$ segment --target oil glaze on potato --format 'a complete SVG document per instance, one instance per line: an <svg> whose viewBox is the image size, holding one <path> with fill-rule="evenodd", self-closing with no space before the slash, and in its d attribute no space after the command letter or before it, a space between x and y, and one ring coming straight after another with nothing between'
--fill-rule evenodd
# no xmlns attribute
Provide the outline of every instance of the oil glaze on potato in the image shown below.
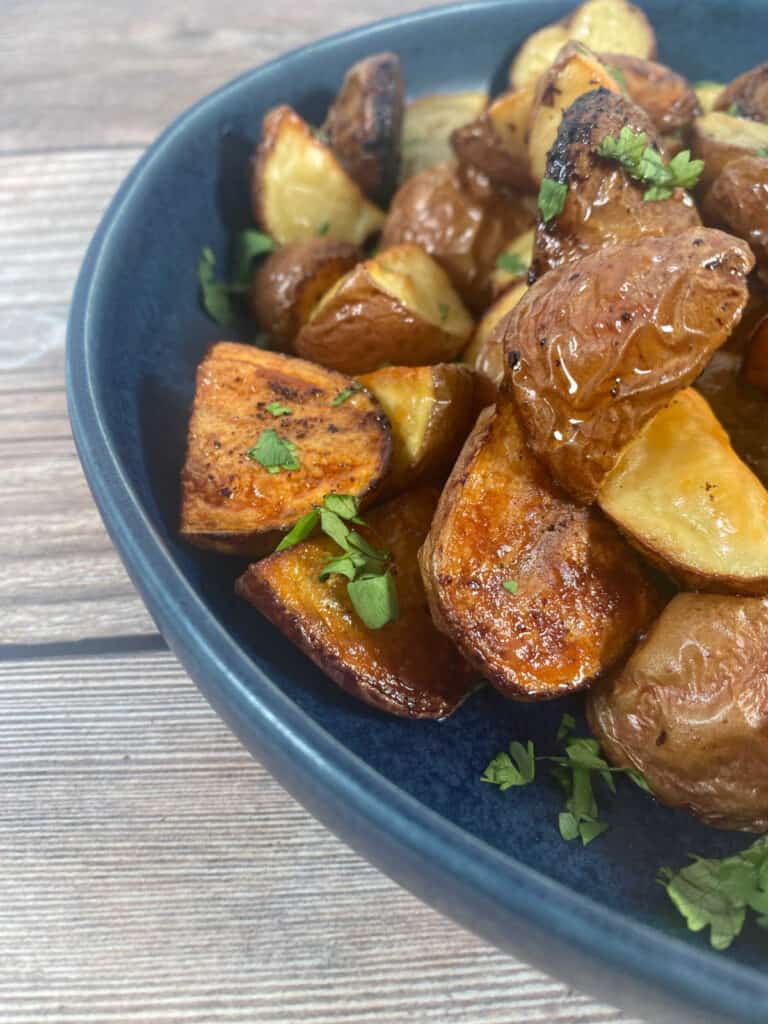
<svg viewBox="0 0 768 1024"><path fill-rule="evenodd" d="M755 156L745 156L729 162L724 168L707 194L703 206L703 213L708 222L719 226L748 242L757 260L758 274L764 285L768 285L768 158Z"/></svg>
<svg viewBox="0 0 768 1024"><path fill-rule="evenodd" d="M460 163L474 167L496 184L512 188L529 189L535 184L530 174L526 134L535 95L535 85L531 83L516 91L506 93L499 97L473 121L456 129L450 137L453 149Z"/></svg>
<svg viewBox="0 0 768 1024"><path fill-rule="evenodd" d="M291 527L330 491L365 497L379 482L388 467L391 448L390 428L375 397L361 390L339 406L331 404L337 395L355 383L349 378L311 363L241 344L221 342L213 346L198 369L196 391L189 430L187 453L182 478L181 536L194 544L226 553L257 557L273 549L283 532ZM279 437L295 444L300 468L272 473L247 455L265 430L275 430ZM290 414L274 416L267 407L275 401L291 410Z"/></svg>
<svg viewBox="0 0 768 1024"><path fill-rule="evenodd" d="M505 346L510 381L531 446L561 484L579 501L591 502L625 446L674 393L692 382L738 322L747 299L746 277L753 266L753 257L745 243L719 231L700 227L668 238L647 237L631 244L609 247L549 272L528 290L506 321Z"/></svg>
<svg viewBox="0 0 768 1024"><path fill-rule="evenodd" d="M685 128L701 111L696 93L684 77L664 65L648 60L619 53L601 53L600 57L611 71L618 71L619 82L624 85L630 100L645 111L653 123L656 130L662 135L673 133Z"/></svg>
<svg viewBox="0 0 768 1024"><path fill-rule="evenodd" d="M503 379L505 370L504 359L504 338L503 321L519 302L527 290L527 284L522 283L503 293L494 303L478 324L471 341L462 355L462 361L492 382L495 386L499 386Z"/></svg>
<svg viewBox="0 0 768 1024"><path fill-rule="evenodd" d="M733 116L721 111L715 111L694 120L691 137L691 150L694 157L704 161L704 168L700 177L698 191L703 196L729 163L742 157L756 155L758 151L768 148L768 124Z"/></svg>
<svg viewBox="0 0 768 1024"><path fill-rule="evenodd" d="M492 275L493 296L495 300L506 291L528 280L528 274L533 258L533 253L535 234L535 229L532 228L511 241L500 255ZM513 272L503 263L504 257L516 261L518 268Z"/></svg>
<svg viewBox="0 0 768 1024"><path fill-rule="evenodd" d="M761 599L682 593L673 599L617 678L598 685L587 697L588 720L608 759L619 767L631 766L642 772L659 802L693 811L707 824L718 828L760 832L768 831L768 602Z"/></svg>
<svg viewBox="0 0 768 1024"><path fill-rule="evenodd" d="M752 336L749 347L744 360L743 369L744 378L749 385L764 393L768 393L768 314L758 324ZM764 436L764 426L763 417L755 416L755 425Z"/></svg>
<svg viewBox="0 0 768 1024"><path fill-rule="evenodd" d="M693 589L746 594L768 594L768 491L734 451L727 436L704 398L692 389L683 390L658 412L626 447L602 485L597 499L605 512L647 558Z"/></svg>
<svg viewBox="0 0 768 1024"><path fill-rule="evenodd" d="M613 527L594 510L574 505L559 489L529 451L511 402L483 411L444 489L428 538L418 557L435 623L449 635L471 663L505 695L520 700L551 700L583 687L628 651L636 637L658 612L658 597L642 566ZM515 580L517 593L509 593L503 583Z"/></svg>
<svg viewBox="0 0 768 1024"><path fill-rule="evenodd" d="M405 718L445 718L455 710L479 681L448 639L437 631L429 617L416 554L429 528L439 491L425 486L380 506L366 515L369 539L378 547L388 549L393 557L400 610L399 619L375 631L366 627L353 610L346 591L346 579L334 574L324 583L318 578L323 566L340 550L328 537L313 538L251 566L236 584L239 595L251 602L339 686L377 708Z"/></svg>

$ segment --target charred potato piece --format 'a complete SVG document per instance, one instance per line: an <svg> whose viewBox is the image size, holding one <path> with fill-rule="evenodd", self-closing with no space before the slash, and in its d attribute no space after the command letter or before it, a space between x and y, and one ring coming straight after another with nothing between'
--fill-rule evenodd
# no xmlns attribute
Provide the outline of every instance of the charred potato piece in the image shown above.
<svg viewBox="0 0 768 1024"><path fill-rule="evenodd" d="M379 709L406 718L444 718L454 712L479 681L447 638L438 632L429 617L416 554L429 528L439 491L426 486L381 505L366 516L376 547L386 547L392 554L400 611L398 619L377 630L368 629L355 614L346 590L346 580L336 573L323 582L319 579L322 568L339 550L328 537L312 538L249 567L237 584L237 591L272 622L340 687Z"/></svg>
<svg viewBox="0 0 768 1024"><path fill-rule="evenodd" d="M757 156L744 156L730 162L725 166L707 194L703 206L703 213L708 222L718 225L748 242L756 258L758 275L764 285L768 285L768 159Z"/></svg>
<svg viewBox="0 0 768 1024"><path fill-rule="evenodd" d="M627 443L673 394L693 381L738 322L747 299L746 276L753 267L753 257L745 243L714 229L698 228L667 238L647 237L625 245L610 247L552 271L530 288L506 320L505 344L511 385L533 450L547 464L556 480L579 501L591 502Z"/></svg>
<svg viewBox="0 0 768 1024"><path fill-rule="evenodd" d="M514 188L531 188L535 183L530 175L526 137L527 129L535 94L535 88L532 82L518 91L506 93L495 100L490 106L471 122L454 130L451 137L453 149L460 163L472 166L489 178L493 183Z"/></svg>
<svg viewBox="0 0 768 1024"><path fill-rule="evenodd" d="M757 121L768 122L768 62L747 71L738 77L720 92L714 104L713 110L730 112L734 107L737 116Z"/></svg>
<svg viewBox="0 0 768 1024"><path fill-rule="evenodd" d="M647 558L693 589L749 594L768 593L768 491L734 451L727 435L703 397L691 388L680 392L644 426L636 438L629 443L602 484L598 497L601 508Z"/></svg>
<svg viewBox="0 0 768 1024"><path fill-rule="evenodd" d="M346 171L368 197L380 206L386 206L397 185L400 167L400 150L404 105L404 88L399 59L394 53L381 53L362 60L352 66L346 74L342 87L328 113L323 129L328 137L330 146Z"/></svg>
<svg viewBox="0 0 768 1024"><path fill-rule="evenodd" d="M499 256L492 277L493 294L495 298L522 282L527 280L530 267L533 260L533 253L535 234L535 229L530 229L517 237L509 244Z"/></svg>
<svg viewBox="0 0 768 1024"><path fill-rule="evenodd" d="M490 182L478 175L460 173L454 164L444 164L410 178L395 195L382 233L382 246L387 247L407 242L419 245L441 265L466 304L474 312L483 312L490 303L492 292L491 278L498 257L508 242L533 225L535 201L490 187Z"/></svg>
<svg viewBox="0 0 768 1024"><path fill-rule="evenodd" d="M356 384L350 378L304 361L241 344L221 342L213 346L198 369L196 390L189 431L187 452L182 477L181 537L197 545L230 554L258 557L273 549L282 534L332 490L362 498L376 487L388 468L391 449L390 427L375 397L360 389L342 404L334 405L334 397ZM275 431L281 441L290 442L298 467L272 472L250 455L265 431Z"/></svg>
<svg viewBox="0 0 768 1024"><path fill-rule="evenodd" d="M520 301L527 290L527 283L521 282L516 286L502 294L491 307L476 327L472 340L462 355L462 361L490 380L496 386L500 385L504 376L504 333L502 322Z"/></svg>
<svg viewBox="0 0 768 1024"><path fill-rule="evenodd" d="M330 240L361 244L382 225L385 213L366 199L359 187L344 169L330 149L314 135L308 125L289 106L280 106L267 113L262 124L262 139L251 166L251 191L253 211L257 223L279 244L315 238L321 235Z"/></svg>
<svg viewBox="0 0 768 1024"><path fill-rule="evenodd" d="M561 48L572 39L586 45L596 52L617 52L648 59L656 55L656 41L652 27L642 11L625 0L588 0L560 22L547 26L532 34L521 47L510 68L510 80L513 88L520 88L528 82L536 79L552 64Z"/></svg>
<svg viewBox="0 0 768 1024"><path fill-rule="evenodd" d="M270 254L254 275L249 297L250 311L260 328L272 337L273 346L284 350L289 349L293 340L324 294L361 259L360 249L351 243L331 241L324 237L286 244Z"/></svg>
<svg viewBox="0 0 768 1024"><path fill-rule="evenodd" d="M676 595L617 677L591 690L586 703L589 723L611 763L621 767L632 767L642 772L655 796L664 804L689 809L712 827L757 832L768 831L768 602L760 599L698 594Z"/></svg>
<svg viewBox="0 0 768 1024"><path fill-rule="evenodd" d="M374 258L360 264L338 282L323 298L295 340L295 351L303 357L344 372L355 374L371 371L386 363L404 366L417 366L452 360L464 347L473 327L473 322L442 268L417 245L404 244L383 250Z"/></svg>
<svg viewBox="0 0 768 1024"><path fill-rule="evenodd" d="M686 127L701 111L696 93L685 78L664 65L649 60L618 53L601 53L600 57L612 73L616 71L619 82L624 86L631 101L644 110L650 118L656 130L662 135L668 135Z"/></svg>
<svg viewBox="0 0 768 1024"><path fill-rule="evenodd" d="M768 148L768 125L734 116L719 111L715 111L694 120L692 129L691 148L693 157L704 160L705 165L699 181L699 190L702 196L717 179L727 164L744 156L754 156Z"/></svg>
<svg viewBox="0 0 768 1024"><path fill-rule="evenodd" d="M635 132L645 132L653 143L655 133L650 117L639 107L617 94L600 89L581 96L565 113L555 143L548 156L546 176L569 186L562 212L547 222L540 218L537 226L531 271L535 278L554 268L606 247L636 240L644 236L673 235L700 224L699 216L692 199L683 189L677 189L672 197L662 202L647 202L643 199L647 187L632 180L620 165L599 155L599 147L606 137L618 137L623 127L628 124Z"/></svg>
<svg viewBox="0 0 768 1024"><path fill-rule="evenodd" d="M420 483L446 478L473 424L475 408L475 385L473 373L466 367L452 363L419 367L386 367L360 377L360 381L379 401L390 423L393 445L390 467L377 492L377 498L398 493Z"/></svg>
<svg viewBox="0 0 768 1024"><path fill-rule="evenodd" d="M488 98L486 92L470 91L457 93L434 94L422 97L408 104L405 109L402 138L401 181L406 180L424 171L450 160L453 156L451 138L454 131L479 117L487 104Z"/></svg>
<svg viewBox="0 0 768 1024"><path fill-rule="evenodd" d="M659 608L657 595L639 562L614 529L595 511L572 504L528 450L511 402L483 411L444 489L429 534L419 558L434 622L451 637L468 660L506 696L522 700L548 700L582 688L627 652L639 632L652 620Z"/></svg>
<svg viewBox="0 0 768 1024"><path fill-rule="evenodd" d="M763 392L768 392L768 316L766 316L759 323L752 337L749 349L745 358L743 369L745 379L747 383ZM760 433L764 436L764 422L762 418L755 425L759 427Z"/></svg>

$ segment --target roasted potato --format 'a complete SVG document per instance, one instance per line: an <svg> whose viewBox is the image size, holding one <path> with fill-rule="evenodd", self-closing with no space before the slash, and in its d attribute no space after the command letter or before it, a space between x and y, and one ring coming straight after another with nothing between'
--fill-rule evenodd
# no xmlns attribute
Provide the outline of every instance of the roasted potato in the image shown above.
<svg viewBox="0 0 768 1024"><path fill-rule="evenodd" d="M692 382L738 322L747 299L746 277L755 262L745 243L714 229L698 228L667 238L647 237L628 244L608 247L548 273L529 289L506 320L505 345L511 385L531 446L561 484L579 501L591 502L624 447L676 391Z"/></svg>
<svg viewBox="0 0 768 1024"><path fill-rule="evenodd" d="M700 107L703 113L706 114L714 110L718 99L724 88L722 83L711 81L702 81L694 84L694 90Z"/></svg>
<svg viewBox="0 0 768 1024"><path fill-rule="evenodd" d="M422 367L400 366L386 367L360 377L360 381L379 401L390 423L393 446L390 467L377 492L376 498L395 494L422 482L445 479L457 456L473 424L475 409L475 376L467 367L451 363Z"/></svg>
<svg viewBox="0 0 768 1024"><path fill-rule="evenodd" d="M572 39L586 45L596 52L617 52L648 59L656 55L656 42L653 30L644 13L638 8L624 0L588 0L560 22L546 26L529 36L518 52L510 68L510 82L517 89L536 79L552 64L561 48Z"/></svg>
<svg viewBox="0 0 768 1024"><path fill-rule="evenodd" d="M498 257L492 276L492 286L494 298L498 298L502 294L520 283L527 280L529 270L533 260L533 253L535 234L535 229L530 229L511 241Z"/></svg>
<svg viewBox="0 0 768 1024"><path fill-rule="evenodd" d="M330 240L361 244L382 225L385 213L366 199L359 187L340 164L330 148L317 138L299 115L288 106L280 106L269 112L263 120L261 141L251 165L251 194L254 216L258 224L277 242L281 244L323 236Z"/></svg>
<svg viewBox="0 0 768 1024"><path fill-rule="evenodd" d="M699 192L703 197L728 163L745 156L754 156L768 148L768 125L715 111L694 120L692 129L691 148L694 157L703 160L705 165L699 181Z"/></svg>
<svg viewBox="0 0 768 1024"><path fill-rule="evenodd" d="M472 121L454 130L451 137L453 149L460 163L474 167L495 184L514 188L531 189L535 183L530 174L526 134L535 94L535 85L531 83L517 91L506 93L498 98Z"/></svg>
<svg viewBox="0 0 768 1024"><path fill-rule="evenodd" d="M745 72L720 91L712 109L729 112L735 107L736 116L762 122L768 121L768 62Z"/></svg>
<svg viewBox="0 0 768 1024"><path fill-rule="evenodd" d="M658 596L646 573L614 528L593 510L575 505L564 496L528 449L512 403L502 402L498 409L492 407L482 412L444 489L428 537L418 556L434 622L451 637L468 660L505 695L520 700L548 700L582 688L627 652L638 634L659 610Z"/></svg>
<svg viewBox="0 0 768 1024"><path fill-rule="evenodd" d="M703 206L703 213L708 222L720 226L748 242L756 258L758 275L764 285L768 286L768 159L760 156L744 156L730 162L725 166L707 194Z"/></svg>
<svg viewBox="0 0 768 1024"><path fill-rule="evenodd" d="M532 226L535 220L535 200L511 194L490 186L489 180L469 170L461 174L455 164L444 164L412 177L399 189L392 202L382 235L382 247L408 242L418 244L441 264L464 301L473 312L480 313L487 309L492 297L491 277L499 255L510 241Z"/></svg>
<svg viewBox="0 0 768 1024"><path fill-rule="evenodd" d="M392 554L400 611L398 619L377 630L368 629L354 613L346 588L346 578L334 573L325 583L318 578L324 566L339 550L328 537L312 538L249 567L237 583L237 592L270 620L339 686L379 709L407 718L444 718L453 713L479 681L447 638L438 632L429 617L416 554L429 528L439 491L424 486L374 509L366 517L376 547L386 547Z"/></svg>
<svg viewBox="0 0 768 1024"><path fill-rule="evenodd" d="M645 132L651 141L655 141L655 131L649 116L641 108L613 92L600 89L581 96L565 112L555 143L548 155L547 176L569 187L562 211L548 222L540 217L536 231L531 276L537 278L550 270L608 246L636 240L644 236L669 236L699 225L700 219L692 198L682 189L677 189L670 199L658 202L644 201L646 187L630 178L619 163L600 157L598 150L605 138L618 137L624 125L630 125L635 132Z"/></svg>
<svg viewBox="0 0 768 1024"><path fill-rule="evenodd" d="M473 328L473 322L442 268L417 245L403 244L382 250L373 258L358 265L327 292L295 339L295 350L300 356L344 372L355 374L371 371L386 363L404 366L417 366L452 360L464 347Z"/></svg>
<svg viewBox="0 0 768 1024"><path fill-rule="evenodd" d="M427 95L407 104L404 116L402 138L401 182L453 158L451 139L453 132L476 119L487 106L488 98L485 92L470 91L466 92Z"/></svg>
<svg viewBox="0 0 768 1024"><path fill-rule="evenodd" d="M752 336L751 342L744 361L743 369L745 381L753 387L763 392L768 392L768 314L758 324ZM765 436L763 417L755 416L755 425L762 435Z"/></svg>
<svg viewBox="0 0 768 1024"><path fill-rule="evenodd" d="M340 278L354 267L362 257L360 249L351 243L333 241L326 238L316 238L287 244L272 252L255 273L249 295L249 309L261 329L271 336L273 347L287 350L301 327L309 318L320 299Z"/></svg>
<svg viewBox="0 0 768 1024"><path fill-rule="evenodd" d="M650 60L619 53L600 53L601 59L612 73L616 73L619 83L623 85L630 100L646 112L659 135L669 135L686 127L701 111L696 93L686 79L666 66Z"/></svg>
<svg viewBox="0 0 768 1024"><path fill-rule="evenodd" d="M360 389L346 401L334 405L334 398L356 384L350 378L301 360L236 343L220 342L212 347L198 369L196 391L189 430L187 453L182 478L181 537L197 545L230 554L258 557L275 547L281 535L332 491L363 498L377 486L388 468L391 451L390 429L380 405L371 394ZM279 470L279 459L257 455L259 445L270 440L270 431L276 433L281 454L292 454L297 465Z"/></svg>
<svg viewBox="0 0 768 1024"><path fill-rule="evenodd" d="M404 105L404 87L399 58L393 53L381 53L362 60L352 66L346 74L342 87L328 113L323 129L329 140L329 145L348 174L371 200L381 206L386 206L396 187L400 171L401 140Z"/></svg>
<svg viewBox="0 0 768 1024"><path fill-rule="evenodd" d="M646 557L688 587L700 590L758 595L768 593L768 491L734 451L728 437L704 398L693 389L684 389L642 427L639 433L624 449L603 482L597 498L603 510Z"/></svg>
<svg viewBox="0 0 768 1024"><path fill-rule="evenodd" d="M504 332L501 325L504 319L518 303L526 292L528 286L524 281L515 287L503 293L494 303L478 324L472 339L462 355L462 361L492 382L496 386L500 385L504 376Z"/></svg>
<svg viewBox="0 0 768 1024"><path fill-rule="evenodd" d="M641 770L655 796L664 804L691 810L709 825L719 828L759 832L768 831L768 602L762 599L696 594L679 594L671 601L619 675L598 685L587 697L588 722L612 764Z"/></svg>

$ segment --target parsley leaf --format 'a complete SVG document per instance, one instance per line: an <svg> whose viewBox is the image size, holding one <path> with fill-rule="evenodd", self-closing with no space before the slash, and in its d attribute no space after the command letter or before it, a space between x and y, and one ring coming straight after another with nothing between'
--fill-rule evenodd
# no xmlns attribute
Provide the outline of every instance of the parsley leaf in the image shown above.
<svg viewBox="0 0 768 1024"><path fill-rule="evenodd" d="M326 221L321 224L317 230L317 237L323 237L328 234L330 229L331 225L330 221Z"/></svg>
<svg viewBox="0 0 768 1024"><path fill-rule="evenodd" d="M278 400L270 403L266 406L266 410L274 417L278 417L292 414L292 409L282 404Z"/></svg>
<svg viewBox="0 0 768 1024"><path fill-rule="evenodd" d="M230 326L236 321L237 315L231 300L228 283L215 280L215 273L216 259L210 247L203 248L197 270L203 307L208 315L220 326Z"/></svg>
<svg viewBox="0 0 768 1024"><path fill-rule="evenodd" d="M538 197L538 209L545 224L561 213L564 206L568 191L567 185L546 177L542 181Z"/></svg>
<svg viewBox="0 0 768 1024"><path fill-rule="evenodd" d="M384 574L367 574L347 584L347 590L354 609L368 628L378 629L397 619L399 615L399 603L393 575L388 569Z"/></svg>
<svg viewBox="0 0 768 1024"><path fill-rule="evenodd" d="M762 158L768 158L768 148L764 147L761 147L756 150L755 156Z"/></svg>
<svg viewBox="0 0 768 1024"><path fill-rule="evenodd" d="M275 553L291 548L311 535L319 522L319 515L318 510L314 509L299 519L292 529L288 532L275 549Z"/></svg>
<svg viewBox="0 0 768 1024"><path fill-rule="evenodd" d="M440 319L443 324L446 321L450 313L450 307L445 303L441 302L439 305L439 309Z"/></svg>
<svg viewBox="0 0 768 1024"><path fill-rule="evenodd" d="M660 201L670 198L676 188L690 189L696 185L703 169L704 161L690 159L690 151L684 150L679 153L665 166L659 152L648 144L647 133L634 131L629 125L624 125L617 137L606 136L598 148L599 155L607 159L617 160L631 178L648 186L644 196L645 201Z"/></svg>
<svg viewBox="0 0 768 1024"><path fill-rule="evenodd" d="M606 65L606 69L611 76L617 83L625 94L628 93L628 84L625 73L620 67L612 65Z"/></svg>
<svg viewBox="0 0 768 1024"><path fill-rule="evenodd" d="M512 741L509 746L509 754L501 752L489 763L480 781L498 785L502 792L511 787L527 785L535 779L535 767L534 744L529 740L526 747L516 741Z"/></svg>
<svg viewBox="0 0 768 1024"><path fill-rule="evenodd" d="M315 139L324 145L329 145L330 141L328 133L322 128L311 127L310 130Z"/></svg>
<svg viewBox="0 0 768 1024"><path fill-rule="evenodd" d="M739 106L736 102L732 102L727 109L726 113L730 116L735 117L741 117L741 110Z"/></svg>
<svg viewBox="0 0 768 1024"><path fill-rule="evenodd" d="M498 258L496 262L496 268L504 272L517 276L524 275L530 266L522 259L518 253L512 252L503 252Z"/></svg>
<svg viewBox="0 0 768 1024"><path fill-rule="evenodd" d="M331 406L335 407L340 405L347 401L354 394L364 389L363 386L354 382L350 387L343 390L338 393L331 402Z"/></svg>
<svg viewBox="0 0 768 1024"><path fill-rule="evenodd" d="M504 589L513 595L517 594L518 590L518 580L508 580L504 581L502 585Z"/></svg>
<svg viewBox="0 0 768 1024"><path fill-rule="evenodd" d="M248 458L257 462L270 473L275 474L282 470L291 471L299 469L300 463L296 453L296 444L279 436L275 430L269 429L262 432L256 444L245 453Z"/></svg>
<svg viewBox="0 0 768 1024"><path fill-rule="evenodd" d="M361 525L365 525L365 521L358 516L358 500L352 496L331 493L324 496L324 506L341 518Z"/></svg>
<svg viewBox="0 0 768 1024"><path fill-rule="evenodd" d="M250 280L253 261L260 256L273 251L277 248L277 244L269 235L254 229L246 229L238 235L236 245L237 254L236 269L236 277L231 287L246 289L250 287Z"/></svg>

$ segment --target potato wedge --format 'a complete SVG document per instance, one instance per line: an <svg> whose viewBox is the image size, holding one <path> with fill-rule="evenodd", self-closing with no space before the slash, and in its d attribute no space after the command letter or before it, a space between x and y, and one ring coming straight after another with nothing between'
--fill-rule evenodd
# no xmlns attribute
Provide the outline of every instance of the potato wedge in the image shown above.
<svg viewBox="0 0 768 1024"><path fill-rule="evenodd" d="M579 263L552 270L529 289L506 320L505 346L512 388L533 450L547 464L556 480L579 501L592 501L623 448L673 394L693 381L739 321L748 296L746 277L755 262L746 244L714 229L698 228L667 238L647 237L625 245L610 247L584 257Z"/></svg>
<svg viewBox="0 0 768 1024"><path fill-rule="evenodd" d="M404 366L415 366L450 361L463 349L473 328L473 322L442 268L417 245L405 244L381 250L376 257L360 264L333 286L323 298L295 340L295 350L300 356L341 371L356 374L371 371L386 363Z"/></svg>
<svg viewBox="0 0 768 1024"><path fill-rule="evenodd" d="M768 158L757 156L744 156L727 163L706 195L702 208L704 217L708 222L721 227L748 242L756 258L758 276L764 285L768 286Z"/></svg>
<svg viewBox="0 0 768 1024"><path fill-rule="evenodd" d="M301 327L308 319L321 298L340 278L354 267L362 257L360 249L351 243L333 241L326 238L317 238L287 244L271 253L255 273L249 295L249 309L261 329L271 336L273 347L287 350Z"/></svg>
<svg viewBox="0 0 768 1024"><path fill-rule="evenodd" d="M402 154L400 175L402 182L431 168L451 160L453 156L451 137L455 130L471 122L481 114L488 102L487 93L479 91L426 95L406 105L404 116L401 148Z"/></svg>
<svg viewBox="0 0 768 1024"><path fill-rule="evenodd" d="M404 109L404 84L398 55L391 53L380 53L359 61L348 70L341 89L330 109L323 127L332 150L345 170L371 200L382 207L387 205L397 185L400 167L402 125Z"/></svg>
<svg viewBox="0 0 768 1024"><path fill-rule="evenodd" d="M356 384L352 379L310 363L243 344L221 342L213 345L199 368L182 481L181 536L195 545L231 554L258 557L273 549L281 535L332 491L363 498L377 486L387 470L392 449L389 425L375 397L360 389L346 401L334 406L334 397ZM261 443L265 431L274 431L278 438L291 443L298 468L272 472L248 453Z"/></svg>
<svg viewBox="0 0 768 1024"><path fill-rule="evenodd" d="M462 355L463 362L491 381L494 385L499 386L503 379L505 370L504 353L504 331L501 326L503 320L521 300L528 287L524 281L513 288L503 293L494 303L476 327L472 340Z"/></svg>
<svg viewBox="0 0 768 1024"><path fill-rule="evenodd" d="M757 155L758 151L768 149L768 124L761 123L730 115L720 111L715 111L694 120L692 129L691 144L692 153L695 158L704 160L705 164L699 183L699 191L703 196L719 176L727 164L741 157Z"/></svg>
<svg viewBox="0 0 768 1024"><path fill-rule="evenodd" d="M602 484L597 498L602 509L648 559L690 588L746 594L768 594L768 491L735 453L726 434L704 398L691 388L681 391L643 427L638 435L626 446Z"/></svg>
<svg viewBox="0 0 768 1024"><path fill-rule="evenodd" d="M547 222L540 218L536 231L531 276L535 279L550 270L608 246L634 241L644 236L662 236L673 235L699 224L700 220L693 199L682 189L677 189L670 199L659 202L645 202L646 187L631 179L617 162L604 159L597 151L607 137L618 137L623 126L629 124L635 132L645 132L651 141L655 141L655 131L649 116L639 107L620 95L601 89L581 95L565 112L555 143L548 156L546 176L569 186L562 212Z"/></svg>
<svg viewBox="0 0 768 1024"><path fill-rule="evenodd" d="M441 265L466 304L474 312L483 312L490 304L492 292L491 278L498 257L508 243L535 223L535 199L512 194L490 186L489 181L470 169L460 173L455 164L444 164L410 178L397 192L390 207L382 235L382 247L388 247L407 242L419 245Z"/></svg>
<svg viewBox="0 0 768 1024"><path fill-rule="evenodd" d="M535 235L535 229L530 229L511 241L499 256L491 278L494 298L497 298L506 291L527 280L529 270L533 260L533 254Z"/></svg>
<svg viewBox="0 0 768 1024"><path fill-rule="evenodd" d="M262 124L262 139L251 165L251 194L254 216L258 224L280 244L323 236L330 240L361 244L383 224L384 212L366 199L359 187L340 164L329 147L319 140L297 113L287 106L280 106L267 113Z"/></svg>
<svg viewBox="0 0 768 1024"><path fill-rule="evenodd" d="M641 770L658 801L690 810L712 827L758 832L768 832L768 602L762 599L700 594L679 594L672 600L618 676L595 687L587 697L587 718L608 759L615 765Z"/></svg>
<svg viewBox="0 0 768 1024"><path fill-rule="evenodd" d="M720 95L725 87L722 83L711 81L702 81L694 84L694 91L703 114L707 114L714 110Z"/></svg>
<svg viewBox="0 0 768 1024"><path fill-rule="evenodd" d="M519 50L510 68L510 81L514 89L536 79L552 64L561 48L572 39L581 42L596 52L617 52L647 59L654 58L656 51L656 39L652 28L643 11L624 0L588 0L560 22L544 27L530 36Z"/></svg>
<svg viewBox="0 0 768 1024"><path fill-rule="evenodd" d="M713 106L714 110L730 112L733 107L738 117L764 122L768 121L768 61L740 75L720 92Z"/></svg>
<svg viewBox="0 0 768 1024"><path fill-rule="evenodd" d="M428 531L439 493L437 489L425 486L378 507L366 516L378 547L384 546L392 553L400 611L398 619L378 630L368 629L355 614L346 590L346 579L334 574L324 583L318 578L323 567L339 550L328 537L313 538L249 567L237 583L237 592L270 620L341 688L379 709L406 718L445 718L453 712L480 682L448 639L437 631L429 616L417 561L417 551Z"/></svg>
<svg viewBox="0 0 768 1024"><path fill-rule="evenodd" d="M392 435L392 456L389 469L378 489L376 498L393 495L420 483L445 479L461 449L475 419L475 377L467 367L451 363L419 367L387 367L359 377L360 382L377 398L389 421Z"/></svg>
<svg viewBox="0 0 768 1024"><path fill-rule="evenodd" d="M571 42L560 51L552 65L539 79L526 133L530 173L532 179L538 186L547 172L548 155L556 140L565 111L582 95L601 88L620 95L620 87L616 79L597 56L580 43Z"/></svg>
<svg viewBox="0 0 768 1024"><path fill-rule="evenodd" d="M529 189L536 185L530 175L526 134L535 94L535 85L530 83L518 91L507 93L497 98L490 106L471 122L456 129L450 137L453 149L460 163L474 167L495 184L514 188Z"/></svg>
<svg viewBox="0 0 768 1024"><path fill-rule="evenodd" d="M551 700L584 687L628 651L639 632L650 622L659 609L658 597L643 567L612 526L595 511L574 505L554 484L529 451L511 402L483 411L443 491L428 538L418 556L434 622L450 636L468 660L506 696L522 700Z"/></svg>
<svg viewBox="0 0 768 1024"><path fill-rule="evenodd" d="M768 392L768 316L765 316L758 324L753 334L743 365L744 378L749 385L763 392ZM764 423L764 417L756 418L755 426L763 437L765 436Z"/></svg>
<svg viewBox="0 0 768 1024"><path fill-rule="evenodd" d="M600 58L612 73L616 73L630 100L648 114L657 132L661 135L671 134L685 128L701 111L696 93L686 79L666 66L653 61L618 53L601 53Z"/></svg>

